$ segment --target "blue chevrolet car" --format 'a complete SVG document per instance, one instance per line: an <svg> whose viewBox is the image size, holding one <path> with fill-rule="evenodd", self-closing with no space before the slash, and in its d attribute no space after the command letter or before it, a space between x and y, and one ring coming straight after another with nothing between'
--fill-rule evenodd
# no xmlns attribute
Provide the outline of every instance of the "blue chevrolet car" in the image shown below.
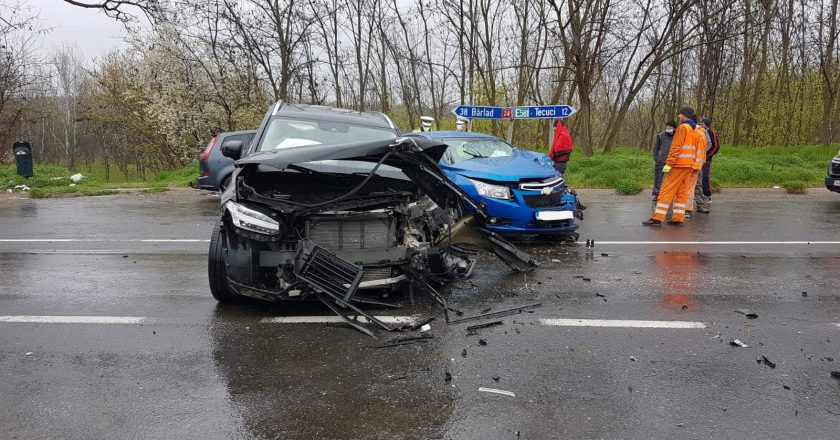
<svg viewBox="0 0 840 440"><path fill-rule="evenodd" d="M441 160L440 165L448 177L477 201L484 204L491 218L487 224L488 230L505 235L538 235L549 234L566 235L576 238L575 218L582 218L579 212L575 194L569 190L562 176L554 168L549 158L543 154L517 149L495 136L480 133L449 131L411 133L406 135L444 141L449 147Z"/></svg>

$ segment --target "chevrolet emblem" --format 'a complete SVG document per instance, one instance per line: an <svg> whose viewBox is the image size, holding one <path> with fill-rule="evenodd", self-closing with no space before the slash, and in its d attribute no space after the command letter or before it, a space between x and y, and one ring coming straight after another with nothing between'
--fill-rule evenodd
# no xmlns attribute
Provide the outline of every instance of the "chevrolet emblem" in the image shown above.
<svg viewBox="0 0 840 440"><path fill-rule="evenodd" d="M549 195L553 192L553 188L549 187L544 187L543 189L542 187L541 194L544 195Z"/></svg>

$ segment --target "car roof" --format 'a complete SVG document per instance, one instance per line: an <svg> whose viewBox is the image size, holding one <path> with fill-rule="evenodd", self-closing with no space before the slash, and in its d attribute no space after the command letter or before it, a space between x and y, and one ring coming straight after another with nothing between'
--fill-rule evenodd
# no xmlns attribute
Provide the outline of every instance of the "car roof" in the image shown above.
<svg viewBox="0 0 840 440"><path fill-rule="evenodd" d="M235 135L245 135L250 134L252 135L256 133L256 130L241 130L239 131L223 132L218 134L221 137L225 137Z"/></svg>
<svg viewBox="0 0 840 440"><path fill-rule="evenodd" d="M429 139L467 138L488 139L499 139L498 137L490 134L477 132L446 131L445 131L432 131L428 132L420 132L406 133L406 136L412 136L421 137Z"/></svg>
<svg viewBox="0 0 840 440"><path fill-rule="evenodd" d="M273 113L274 116L282 116L323 121L340 122L348 123L356 125L362 125L386 128L397 129L391 120L384 114L380 112L362 112L354 110L331 107L327 106L303 104L279 103L279 105Z"/></svg>

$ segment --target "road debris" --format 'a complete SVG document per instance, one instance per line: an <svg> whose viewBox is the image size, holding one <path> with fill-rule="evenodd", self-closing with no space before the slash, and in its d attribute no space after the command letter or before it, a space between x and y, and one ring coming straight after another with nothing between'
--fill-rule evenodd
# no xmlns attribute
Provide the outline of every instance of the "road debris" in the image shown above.
<svg viewBox="0 0 840 440"><path fill-rule="evenodd" d="M772 369L776 367L776 363L770 361L767 357L762 355L761 358L755 361L759 364L763 364L771 368Z"/></svg>
<svg viewBox="0 0 840 440"><path fill-rule="evenodd" d="M406 345L409 345L428 342L427 341L434 338L432 335L422 335L420 336L416 336L395 338L385 342L382 344L374 346L370 346L370 348L388 348Z"/></svg>
<svg viewBox="0 0 840 440"><path fill-rule="evenodd" d="M467 350L466 348L462 350L461 355L462 357L466 358L467 356Z"/></svg>
<svg viewBox="0 0 840 440"><path fill-rule="evenodd" d="M424 325L420 327L419 332L422 333L426 332L431 330L431 326L428 324L424 324Z"/></svg>
<svg viewBox="0 0 840 440"><path fill-rule="evenodd" d="M70 180L75 183L77 183L82 180L84 176L80 173L78 173L71 176L70 175Z"/></svg>
<svg viewBox="0 0 840 440"><path fill-rule="evenodd" d="M743 342L737 339L733 339L735 340L730 341L730 345L737 347L744 348L749 348L749 346Z"/></svg>
<svg viewBox="0 0 840 440"><path fill-rule="evenodd" d="M601 253L600 255L603 257L607 257L610 255L607 253Z"/></svg>
<svg viewBox="0 0 840 440"><path fill-rule="evenodd" d="M840 381L840 371L833 371L835 372L831 372L831 377L839 381Z"/></svg>
<svg viewBox="0 0 840 440"><path fill-rule="evenodd" d="M511 397L516 397L514 392L503 390L491 388L481 387L477 390L480 392L484 392L503 395Z"/></svg>
<svg viewBox="0 0 840 440"><path fill-rule="evenodd" d="M637 357L636 359L635 357L631 355L630 358L631 361L637 361Z"/></svg>
<svg viewBox="0 0 840 440"><path fill-rule="evenodd" d="M465 329L470 333L473 333L478 330L481 329L495 326L502 325L503 321L499 320L498 321L494 321L482 324L472 325L474 326L469 326Z"/></svg>
<svg viewBox="0 0 840 440"><path fill-rule="evenodd" d="M803 291L801 295L803 297L807 297L808 295L809 294L805 291Z"/></svg>
<svg viewBox="0 0 840 440"><path fill-rule="evenodd" d="M582 277L583 281L590 282L592 281L592 279L587 277L583 277L583 279Z"/></svg>
<svg viewBox="0 0 840 440"><path fill-rule="evenodd" d="M452 376L450 372L449 371L445 371L445 375L444 379L447 383L452 381Z"/></svg>
<svg viewBox="0 0 840 440"><path fill-rule="evenodd" d="M421 330L423 326L425 326L429 324L435 320L435 317L430 317L413 325L408 328L412 331L414 331Z"/></svg>
<svg viewBox="0 0 840 440"><path fill-rule="evenodd" d="M492 376L492 379L496 382L498 382L500 380L500 376L496 375Z"/></svg>
<svg viewBox="0 0 840 440"><path fill-rule="evenodd" d="M528 312L529 313L533 311L527 309L537 308L542 306L542 303L535 303L531 304L504 310L489 313L481 314L459 319L449 321L449 324L456 324L479 319L490 318L495 318Z"/></svg>
<svg viewBox="0 0 840 440"><path fill-rule="evenodd" d="M25 356L30 356L34 355L34 352L27 352L26 351Z"/></svg>
<svg viewBox="0 0 840 440"><path fill-rule="evenodd" d="M487 341L484 339L479 339L479 341L478 342L480 346L487 346Z"/></svg>
<svg viewBox="0 0 840 440"><path fill-rule="evenodd" d="M741 309L736 309L735 312L743 315L750 319L756 319L758 316L758 314L750 310L750 309L743 308Z"/></svg>
<svg viewBox="0 0 840 440"><path fill-rule="evenodd" d="M789 386L785 385L782 387L786 390L791 390L791 388Z"/></svg>

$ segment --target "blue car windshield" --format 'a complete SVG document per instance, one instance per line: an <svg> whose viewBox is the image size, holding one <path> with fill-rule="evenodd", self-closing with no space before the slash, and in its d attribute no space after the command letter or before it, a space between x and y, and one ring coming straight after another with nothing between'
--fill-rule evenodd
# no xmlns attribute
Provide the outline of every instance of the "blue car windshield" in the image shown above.
<svg viewBox="0 0 840 440"><path fill-rule="evenodd" d="M468 160L479 158L486 158L512 156L514 148L505 142L497 139L475 138L450 138L444 140L448 147L443 159L449 165L453 165Z"/></svg>
<svg viewBox="0 0 840 440"><path fill-rule="evenodd" d="M260 142L257 151L264 151L312 145L353 143L353 142L395 139L397 135L393 129L359 125L355 125L339 122L310 120L280 117L275 117L270 122Z"/></svg>

